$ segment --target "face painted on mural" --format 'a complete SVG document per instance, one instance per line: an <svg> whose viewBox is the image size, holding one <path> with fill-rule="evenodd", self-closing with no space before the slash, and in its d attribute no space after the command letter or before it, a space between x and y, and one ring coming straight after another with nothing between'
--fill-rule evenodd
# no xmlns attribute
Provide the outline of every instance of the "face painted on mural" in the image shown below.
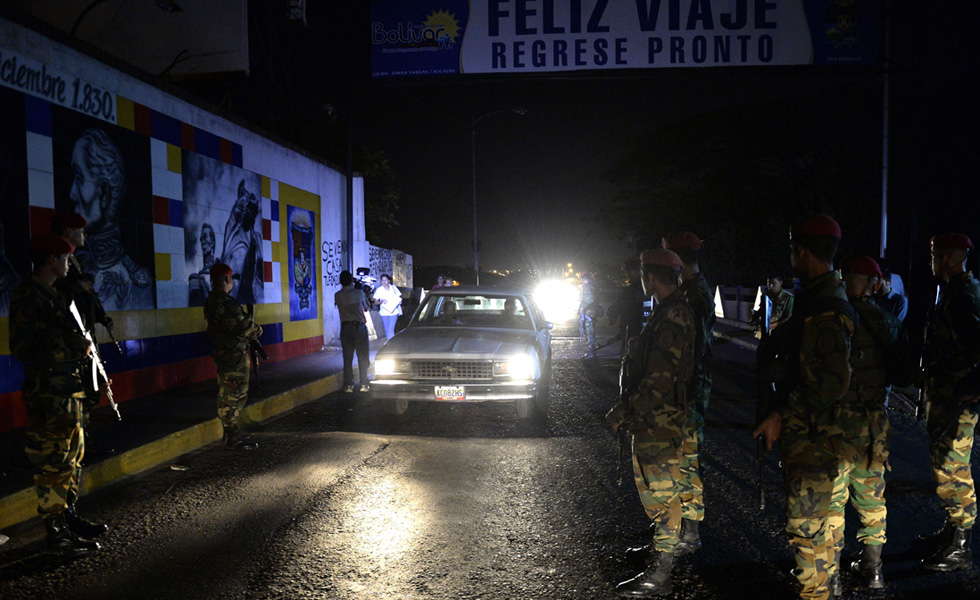
<svg viewBox="0 0 980 600"><path fill-rule="evenodd" d="M79 140L74 147L72 155L73 182L70 193L70 197L73 201L79 213L91 223L99 222L102 218L103 202L107 183L103 180L97 180L88 165L86 159L86 149L83 140Z"/></svg>

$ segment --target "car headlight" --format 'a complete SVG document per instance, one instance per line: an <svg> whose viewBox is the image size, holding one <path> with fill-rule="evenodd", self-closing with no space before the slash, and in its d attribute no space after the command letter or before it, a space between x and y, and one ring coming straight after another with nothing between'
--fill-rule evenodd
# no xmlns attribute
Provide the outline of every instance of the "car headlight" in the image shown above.
<svg viewBox="0 0 980 600"><path fill-rule="evenodd" d="M377 376L394 375L396 366L394 359L383 359L375 361L375 375Z"/></svg>
<svg viewBox="0 0 980 600"><path fill-rule="evenodd" d="M511 357L503 361L496 361L494 364L494 376L507 376L513 379L532 379L534 372L534 361L532 357L527 355L520 355Z"/></svg>

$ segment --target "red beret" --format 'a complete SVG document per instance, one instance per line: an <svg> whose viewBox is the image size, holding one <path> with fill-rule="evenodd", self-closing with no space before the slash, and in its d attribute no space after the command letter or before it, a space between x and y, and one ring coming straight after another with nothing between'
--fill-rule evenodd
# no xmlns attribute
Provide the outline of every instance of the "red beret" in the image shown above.
<svg viewBox="0 0 980 600"><path fill-rule="evenodd" d="M703 247L702 241L694 233L686 232L673 232L662 239L662 248L667 249L685 248L700 249Z"/></svg>
<svg viewBox="0 0 980 600"><path fill-rule="evenodd" d="M952 233L939 235L932 238L931 243L931 248L952 249L973 249L974 247L970 238L964 234Z"/></svg>
<svg viewBox="0 0 980 600"><path fill-rule="evenodd" d="M70 243L54 233L46 232L38 234L31 238L31 247L32 251L45 252L53 255L72 254L75 248Z"/></svg>
<svg viewBox="0 0 980 600"><path fill-rule="evenodd" d="M84 217L78 213L67 211L58 211L52 219L52 224L57 224L64 228L80 229L86 227L88 223Z"/></svg>
<svg viewBox="0 0 980 600"><path fill-rule="evenodd" d="M874 259L868 256L861 255L857 255L843 259L840 265L840 271L843 273L856 273L872 277L872 276L881 277L882 273L878 264Z"/></svg>
<svg viewBox="0 0 980 600"><path fill-rule="evenodd" d="M804 236L827 236L834 237L838 239L842 237L840 226L834 219L827 215L823 214L814 214L794 224L791 229L791 237Z"/></svg>
<svg viewBox="0 0 980 600"><path fill-rule="evenodd" d="M215 263L210 269L209 273L212 280L214 280L224 276L229 276L233 274L233 270L229 265L222 263Z"/></svg>
<svg viewBox="0 0 980 600"><path fill-rule="evenodd" d="M677 254L667 249L649 249L642 252L640 257L642 265L651 266L663 266L678 269L683 269L683 263Z"/></svg>

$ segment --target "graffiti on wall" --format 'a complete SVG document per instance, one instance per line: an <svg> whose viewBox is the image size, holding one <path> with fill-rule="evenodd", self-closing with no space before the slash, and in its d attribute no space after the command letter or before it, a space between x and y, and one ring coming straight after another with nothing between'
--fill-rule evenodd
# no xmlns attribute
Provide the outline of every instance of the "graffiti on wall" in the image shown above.
<svg viewBox="0 0 980 600"><path fill-rule="evenodd" d="M188 277L188 306L202 306L210 288L208 272L211 266L217 262L228 264L233 269L235 285L230 294L243 304L254 304L263 302L263 269L260 200L261 179L259 175L214 159L191 152L182 152L183 220L185 260Z"/></svg>
<svg viewBox="0 0 980 600"><path fill-rule="evenodd" d="M325 286L336 286L340 285L339 278L340 273L345 269L345 256L349 246L344 240L337 240L332 242L328 241L324 241L321 246L321 257L323 277Z"/></svg>
<svg viewBox="0 0 980 600"><path fill-rule="evenodd" d="M386 274L391 275L393 270L393 254L392 250L377 247L373 246L369 246L369 266L371 276L380 279L381 275Z"/></svg>
<svg viewBox="0 0 980 600"><path fill-rule="evenodd" d="M58 106L47 106L51 113L55 204L57 210L78 212L88 221L85 246L76 250L76 256L83 270L95 276L95 289L106 311L155 309L154 251L152 221L152 191L149 138Z"/></svg>
<svg viewBox="0 0 980 600"><path fill-rule="evenodd" d="M289 281L290 321L316 319L319 313L317 299L317 282L313 252L315 247L314 212L292 206L287 206L288 238L288 248L287 266Z"/></svg>

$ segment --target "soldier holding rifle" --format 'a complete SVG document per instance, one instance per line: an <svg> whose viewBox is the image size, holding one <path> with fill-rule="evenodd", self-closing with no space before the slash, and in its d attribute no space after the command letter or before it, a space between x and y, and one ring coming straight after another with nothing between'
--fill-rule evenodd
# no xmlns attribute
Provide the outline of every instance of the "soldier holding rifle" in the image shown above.
<svg viewBox="0 0 980 600"><path fill-rule="evenodd" d="M828 520L834 482L838 476L840 432L836 422L840 401L848 388L852 371L849 365L850 343L856 320L855 313L842 288L840 276L833 268L833 261L841 236L840 226L830 216L817 214L796 223L791 230L791 265L803 284L791 320L774 331L767 348L776 357L770 364L777 386L777 399L774 408L754 432L755 436L764 435L769 448L780 437L787 498L787 529L796 564L795 575L802 585L800 598L826 600L829 596L828 564L833 558L834 547Z"/></svg>
<svg viewBox="0 0 980 600"><path fill-rule="evenodd" d="M638 336L629 342L629 356L643 376L626 403L620 401L606 417L615 430L626 426L633 435L633 466L635 482L641 502L655 530L648 567L635 577L618 585L617 591L622 597L647 598L670 594L672 590L671 572L677 547L680 541L683 443L696 434L696 425L692 417L692 404L696 400L690 393L690 385L696 363L697 330L694 313L678 291L679 275L684 263L675 253L664 249L645 250L641 256L643 288L646 293L655 297L658 303L651 318Z"/></svg>
<svg viewBox="0 0 980 600"><path fill-rule="evenodd" d="M55 282L68 273L69 258L74 250L72 245L52 232L35 235L31 240L32 276L20 284L13 294L10 312L10 345L13 356L24 363L23 398L27 407L26 453L35 470L34 485L38 500L38 510L46 528L46 545L49 551L71 557L83 556L99 549L99 543L87 539L104 533L107 527L80 519L75 512L73 502L78 496L84 450L84 435L82 425L83 403L86 397L84 378L93 348L71 313L70 301L54 288Z"/></svg>
<svg viewBox="0 0 980 600"><path fill-rule="evenodd" d="M942 529L927 539L934 552L923 562L923 568L939 571L951 571L968 568L972 562L971 532L977 517L976 493L971 471L971 456L978 420L977 403L980 398L980 283L966 268L966 261L974 243L964 234L947 234L934 237L931 242L931 265L933 274L942 281L939 302L928 312L922 374L927 406L927 426L930 442L930 456L937 493L948 515Z"/></svg>

